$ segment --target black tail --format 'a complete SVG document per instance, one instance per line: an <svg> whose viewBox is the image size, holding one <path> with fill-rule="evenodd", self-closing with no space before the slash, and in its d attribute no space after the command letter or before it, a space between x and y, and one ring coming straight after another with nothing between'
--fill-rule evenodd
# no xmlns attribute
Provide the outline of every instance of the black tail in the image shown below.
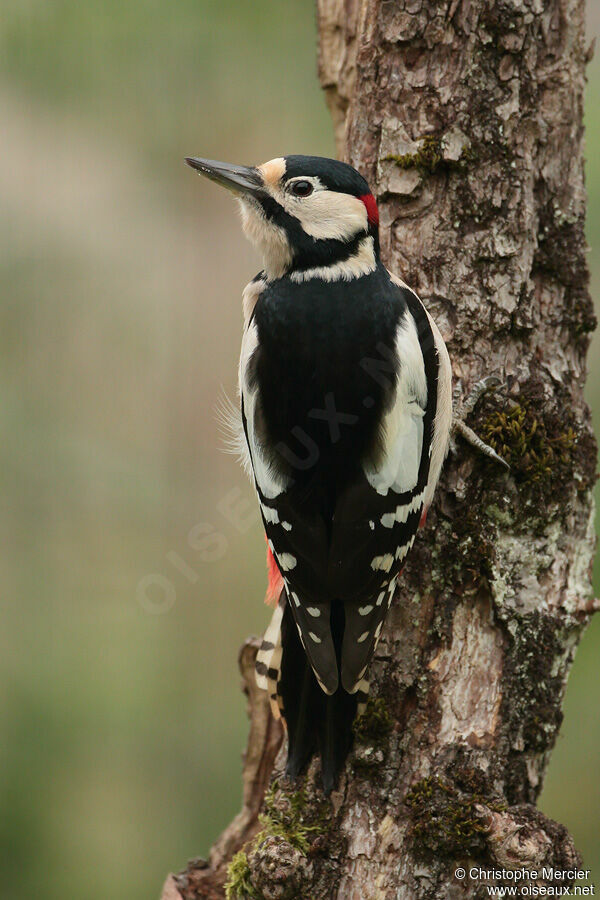
<svg viewBox="0 0 600 900"><path fill-rule="evenodd" d="M341 684L333 695L327 696L319 686L302 647L289 605L286 604L281 628L282 644L282 658L279 688L282 698L289 739L287 774L293 777L299 775L308 763L314 752L319 751L322 765L322 781L325 792L329 793L336 787L338 778L352 744L352 725L357 709L357 695L346 693ZM338 668L343 629L343 608L341 604L332 604L331 629L338 659Z"/></svg>

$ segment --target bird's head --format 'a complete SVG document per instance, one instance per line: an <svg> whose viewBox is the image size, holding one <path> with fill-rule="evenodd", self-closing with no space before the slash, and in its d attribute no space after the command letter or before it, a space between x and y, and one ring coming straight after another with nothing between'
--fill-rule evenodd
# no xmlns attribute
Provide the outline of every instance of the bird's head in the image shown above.
<svg viewBox="0 0 600 900"><path fill-rule="evenodd" d="M321 270L351 272L371 271L375 266L379 250L377 205L366 181L354 168L343 162L321 157L293 155L273 159L257 167L244 167L198 158L187 158L186 162L201 174L234 192L240 201L244 232L263 254L265 271L270 278L278 278L291 272L299 279L303 274Z"/></svg>

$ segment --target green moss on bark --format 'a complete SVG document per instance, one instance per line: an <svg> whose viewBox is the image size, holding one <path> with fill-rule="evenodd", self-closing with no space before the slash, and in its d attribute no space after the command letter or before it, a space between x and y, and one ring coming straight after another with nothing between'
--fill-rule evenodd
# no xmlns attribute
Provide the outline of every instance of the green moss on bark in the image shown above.
<svg viewBox="0 0 600 900"><path fill-rule="evenodd" d="M294 853L297 859L309 857L323 849L325 836L330 823L329 807L326 802L309 802L304 787L297 791L285 791L275 782L264 797L264 812L258 817L262 829L233 857L228 869L228 875L225 890L227 900L237 900L243 898L262 900L262 894L252 879L251 860L260 850L268 847L284 860Z"/></svg>
<svg viewBox="0 0 600 900"><path fill-rule="evenodd" d="M489 807L489 800L483 796L462 791L452 784L436 775L417 782L406 796L405 802L411 811L413 823L412 828L416 853L423 857L442 854L455 858L483 853L484 848L483 834L485 829L476 809L477 804L485 804Z"/></svg>
<svg viewBox="0 0 600 900"><path fill-rule="evenodd" d="M463 146L458 159L449 159L444 157L443 139L434 135L427 135L421 138L418 150L412 153L400 154L390 154L383 158L387 161L394 162L399 168L407 170L415 169L424 174L432 174L439 170L455 167L462 168L475 160L476 154L468 143Z"/></svg>
<svg viewBox="0 0 600 900"><path fill-rule="evenodd" d="M251 900L261 900L261 898L254 888L250 880L250 869L247 856L245 850L241 850L234 855L227 869L227 880L225 884L225 896L226 900L244 900L244 898L251 898Z"/></svg>
<svg viewBox="0 0 600 900"><path fill-rule="evenodd" d="M385 157L385 160L394 162L399 168L406 169L417 169L422 172L431 173L435 172L443 162L441 143L439 138L433 135L429 135L422 138L418 151L406 154L391 154Z"/></svg>
<svg viewBox="0 0 600 900"><path fill-rule="evenodd" d="M365 742L373 742L379 744L383 742L393 729L393 718L387 710L385 702L382 698L369 698L363 713L355 719L353 726L354 734L358 741Z"/></svg>
<svg viewBox="0 0 600 900"><path fill-rule="evenodd" d="M329 818L329 809L327 803L308 803L304 787L297 791L284 792L279 790L276 782L265 796L264 805L265 811L259 818L262 828L254 841L259 844L268 837L278 837L283 839L306 856L309 852L316 838L323 835L327 830Z"/></svg>
<svg viewBox="0 0 600 900"><path fill-rule="evenodd" d="M576 430L567 424L562 431L555 423L545 419L528 404L524 403L515 403L510 409L494 411L483 425L481 437L487 442L508 462L514 475L518 480L535 484L545 484L553 482L571 471L573 462L573 451L577 438Z"/></svg>

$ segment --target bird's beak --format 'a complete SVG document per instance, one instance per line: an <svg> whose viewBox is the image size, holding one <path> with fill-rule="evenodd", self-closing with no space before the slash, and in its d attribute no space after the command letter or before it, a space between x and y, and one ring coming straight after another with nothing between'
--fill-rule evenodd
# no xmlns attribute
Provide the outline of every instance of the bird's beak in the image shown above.
<svg viewBox="0 0 600 900"><path fill-rule="evenodd" d="M200 158L186 158L185 162L192 168L211 180L223 186L237 194L256 196L264 193L264 183L260 173L256 168L233 165L226 163Z"/></svg>

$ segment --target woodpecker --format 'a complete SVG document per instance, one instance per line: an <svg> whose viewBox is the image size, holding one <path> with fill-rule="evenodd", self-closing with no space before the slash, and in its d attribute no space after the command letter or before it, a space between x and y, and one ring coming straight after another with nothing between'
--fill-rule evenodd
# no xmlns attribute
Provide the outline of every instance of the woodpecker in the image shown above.
<svg viewBox="0 0 600 900"><path fill-rule="evenodd" d="M277 604L257 657L257 683L269 691L275 714L283 718L289 735L287 775L298 776L316 752L320 754L323 787L329 793L335 786L352 742L352 721L368 693L367 673L402 569L430 505L448 447L452 423L451 367L447 349L437 326L414 291L387 270L380 260L378 207L366 181L351 165L327 158L295 155L272 159L257 167L244 167L198 158L185 161L201 174L234 192L240 203L244 232L263 254L263 269L243 291L244 328L239 369L242 450L257 493L268 545L270 589Z"/></svg>

